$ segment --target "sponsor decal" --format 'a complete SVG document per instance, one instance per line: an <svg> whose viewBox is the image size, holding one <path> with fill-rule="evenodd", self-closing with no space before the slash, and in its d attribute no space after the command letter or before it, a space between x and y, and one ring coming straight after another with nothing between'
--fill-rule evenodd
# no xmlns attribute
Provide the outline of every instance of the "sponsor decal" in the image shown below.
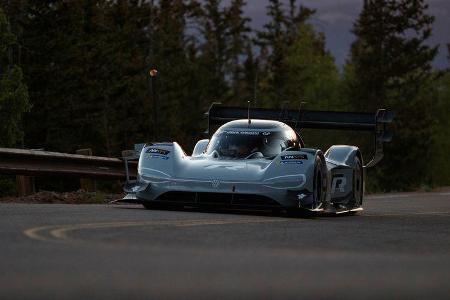
<svg viewBox="0 0 450 300"><path fill-rule="evenodd" d="M281 158L280 164L303 164L303 161L301 160L306 160L308 159L306 154L294 154L290 155L282 155Z"/></svg>
<svg viewBox="0 0 450 300"><path fill-rule="evenodd" d="M286 160L306 160L308 159L306 154L295 154L293 155L285 155L281 156L281 160L285 161Z"/></svg>
<svg viewBox="0 0 450 300"><path fill-rule="evenodd" d="M155 154L150 154L146 153L145 156L146 159L159 158L157 159L168 160L169 158L169 157L165 155Z"/></svg>
<svg viewBox="0 0 450 300"><path fill-rule="evenodd" d="M245 168L245 166L239 165L220 165L216 164L214 165L209 165L204 168L207 169L213 169L224 168L224 169L237 171L241 169Z"/></svg>
<svg viewBox="0 0 450 300"><path fill-rule="evenodd" d="M281 164L303 164L303 161L291 160L286 160L288 161L284 160L286 161L280 161Z"/></svg>
<svg viewBox="0 0 450 300"><path fill-rule="evenodd" d="M251 131L240 131L226 130L228 131L223 131L224 133L232 135L254 135L254 136L258 135L262 135L267 136L271 134L271 132L267 132Z"/></svg>
<svg viewBox="0 0 450 300"><path fill-rule="evenodd" d="M146 153L155 154L166 155L170 153L170 151L162 149L154 148L148 148L146 151Z"/></svg>

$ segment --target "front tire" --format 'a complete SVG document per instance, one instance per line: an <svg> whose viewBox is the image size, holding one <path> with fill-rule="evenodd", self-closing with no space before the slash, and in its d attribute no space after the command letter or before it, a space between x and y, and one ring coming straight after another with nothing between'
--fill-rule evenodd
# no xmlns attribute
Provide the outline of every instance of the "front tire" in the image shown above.
<svg viewBox="0 0 450 300"><path fill-rule="evenodd" d="M299 217L312 217L316 216L319 211L326 208L327 194L327 171L324 159L318 154L315 159L314 165L313 182L313 194L312 192L313 199L312 203L308 207L294 208L287 209L288 216Z"/></svg>
<svg viewBox="0 0 450 300"><path fill-rule="evenodd" d="M326 204L327 188L327 170L324 161L321 156L316 156L314 167L313 190L313 200L312 209L325 208Z"/></svg>

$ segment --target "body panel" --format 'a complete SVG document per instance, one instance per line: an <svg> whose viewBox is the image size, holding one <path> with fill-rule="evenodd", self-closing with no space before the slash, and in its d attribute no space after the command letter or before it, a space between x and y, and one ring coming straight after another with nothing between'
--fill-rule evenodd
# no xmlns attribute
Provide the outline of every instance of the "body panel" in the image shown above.
<svg viewBox="0 0 450 300"><path fill-rule="evenodd" d="M138 170L140 187L136 192L138 198L150 201L155 200L164 193L172 191L186 192L193 191L204 193L225 193L252 194L270 197L284 206L297 206L299 202L288 198L288 191L297 191L306 190L312 193L312 183L308 181L313 171L314 155L308 152L298 151L286 151L272 159L261 158L242 160L219 159L204 154L196 157L185 156L177 142L171 145L165 144L156 144L144 147L141 153Z"/></svg>

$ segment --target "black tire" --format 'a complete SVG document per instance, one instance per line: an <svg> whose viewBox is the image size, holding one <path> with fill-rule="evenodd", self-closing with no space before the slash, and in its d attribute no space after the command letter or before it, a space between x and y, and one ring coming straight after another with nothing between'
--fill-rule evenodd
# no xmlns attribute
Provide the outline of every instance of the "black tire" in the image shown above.
<svg viewBox="0 0 450 300"><path fill-rule="evenodd" d="M353 182L353 196L351 201L349 204L354 207L359 207L362 205L364 194L364 173L362 164L361 160L357 155L354 160Z"/></svg>
<svg viewBox="0 0 450 300"><path fill-rule="evenodd" d="M326 204L327 190L327 172L324 160L320 156L316 156L314 168L313 191L313 209L320 207L324 208Z"/></svg>
<svg viewBox="0 0 450 300"><path fill-rule="evenodd" d="M288 217L298 217L309 218L318 216L316 211L310 211L310 209L314 209L320 207L325 209L326 204L327 190L327 171L324 160L320 156L316 156L314 165L313 192L313 202L310 207L294 208L287 208L286 210Z"/></svg>

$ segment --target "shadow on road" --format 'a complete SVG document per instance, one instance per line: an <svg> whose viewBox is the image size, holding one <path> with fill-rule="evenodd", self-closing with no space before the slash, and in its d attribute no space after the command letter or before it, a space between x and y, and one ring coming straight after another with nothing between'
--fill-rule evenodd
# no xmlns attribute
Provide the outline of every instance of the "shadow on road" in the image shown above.
<svg viewBox="0 0 450 300"><path fill-rule="evenodd" d="M305 211L298 211L292 212L279 209L269 209L265 210L257 209L240 209L236 208L216 207L202 207L180 206L155 206L147 210L167 211L192 212L203 213L208 214L212 213L223 214L242 215L261 216L271 217L288 218L300 218L313 219L321 215ZM146 210L142 205L130 204L114 204L113 208L118 209L129 209Z"/></svg>

